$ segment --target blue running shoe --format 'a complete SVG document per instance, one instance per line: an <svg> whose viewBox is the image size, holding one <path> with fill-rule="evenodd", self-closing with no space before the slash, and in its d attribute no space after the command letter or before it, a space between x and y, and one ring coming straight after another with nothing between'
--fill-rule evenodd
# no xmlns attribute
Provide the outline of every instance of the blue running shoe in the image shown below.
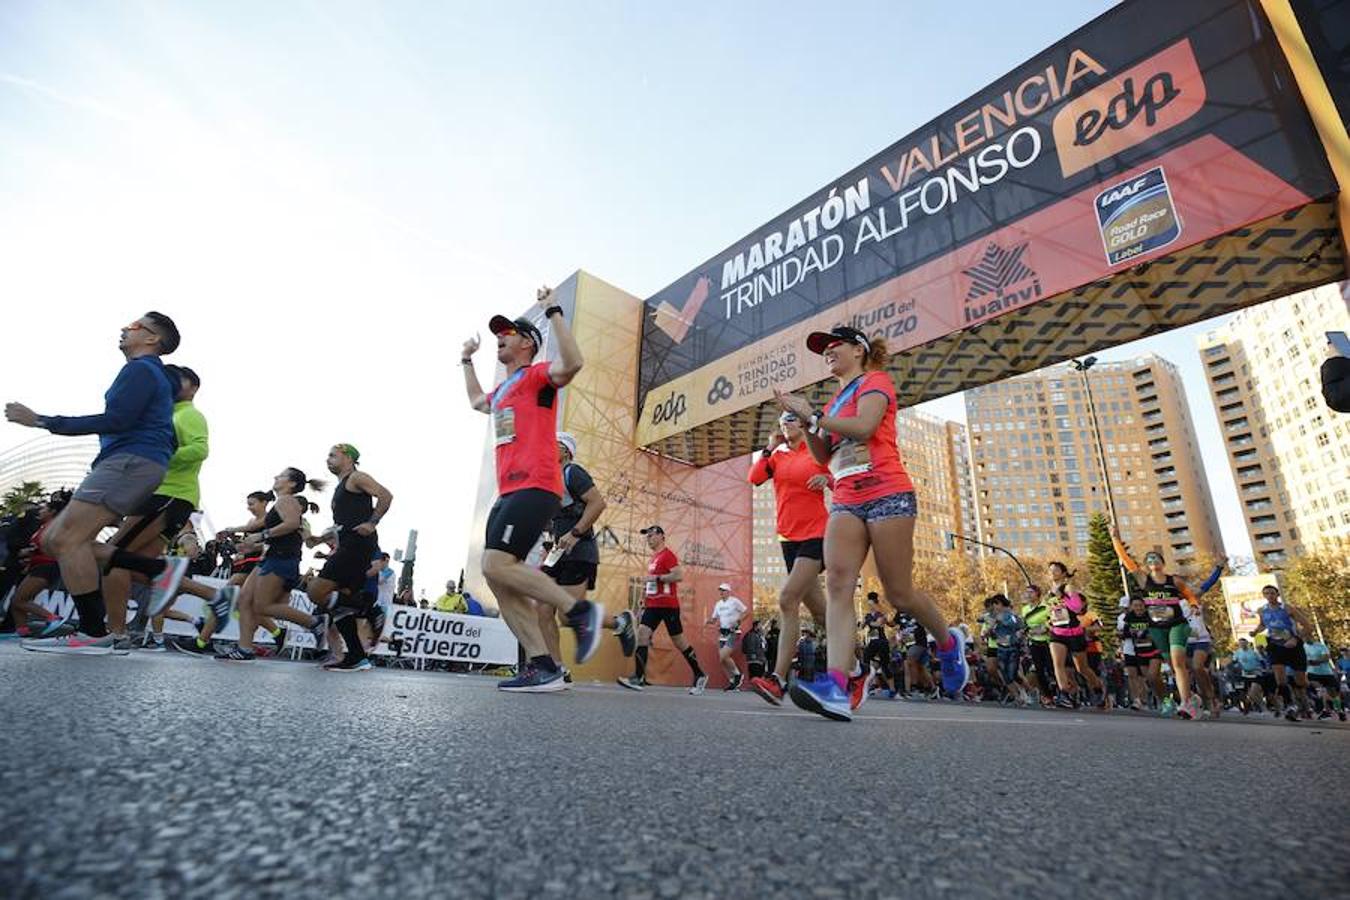
<svg viewBox="0 0 1350 900"><path fill-rule="evenodd" d="M949 632L953 639L951 647L946 652L939 650L937 654L941 668L941 678L943 689L957 698L969 680L969 669L965 656L965 639L963 634L958 628L950 627Z"/></svg>
<svg viewBox="0 0 1350 900"><path fill-rule="evenodd" d="M546 672L531 665L527 665L521 673L516 677L498 682L498 689L503 691L528 693L533 692L554 692L564 690L567 686L561 669L551 672Z"/></svg>
<svg viewBox="0 0 1350 900"><path fill-rule="evenodd" d="M796 706L804 710L815 713L836 721L852 721L852 707L850 694L841 688L830 675L824 674L809 682L798 679L793 680L789 689L789 695Z"/></svg>
<svg viewBox="0 0 1350 900"><path fill-rule="evenodd" d="M574 610L567 616L568 624L574 631L577 645L575 658L576 664L580 665L588 661L598 649L603 628L604 614L603 604L591 601L583 611Z"/></svg>

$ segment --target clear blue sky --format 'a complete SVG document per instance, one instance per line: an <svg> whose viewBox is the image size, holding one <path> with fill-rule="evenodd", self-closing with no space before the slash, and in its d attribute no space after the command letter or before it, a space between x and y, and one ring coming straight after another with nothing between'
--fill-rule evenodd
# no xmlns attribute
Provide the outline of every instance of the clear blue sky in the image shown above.
<svg viewBox="0 0 1350 900"><path fill-rule="evenodd" d="M455 486L476 466L485 423L464 404L455 353L493 311L522 309L536 286L582 268L644 296L1106 9L1105 2L859 3L275 3L84 4L9 0L0 7L0 236L6 249L0 294L39 341L23 342L0 363L0 384L42 412L90 411L119 362L111 347L117 328L151 304L177 316L186 336L180 356L206 380L199 402L212 423L213 453L203 475L205 509L216 523L238 519L241 497L285 464L319 470L328 444L345 439L361 445L368 468L396 492L384 543L396 547L409 526L422 529L422 585L433 585L462 565L469 524ZM1183 366L1203 445L1218 446L1188 334L1142 344ZM1246 549L1226 464L1219 457L1210 471L1231 552ZM79 364L47 368L55 334L80 350ZM31 436L13 426L0 426L0 446ZM939 408L962 419L959 400Z"/></svg>

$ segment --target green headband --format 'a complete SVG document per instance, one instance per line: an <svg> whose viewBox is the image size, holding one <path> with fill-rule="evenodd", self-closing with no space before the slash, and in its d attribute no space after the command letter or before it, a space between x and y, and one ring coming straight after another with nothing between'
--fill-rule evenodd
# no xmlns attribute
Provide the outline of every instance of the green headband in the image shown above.
<svg viewBox="0 0 1350 900"><path fill-rule="evenodd" d="M359 461L360 453L358 449L353 445L349 443L340 443L335 445L346 454L355 463Z"/></svg>

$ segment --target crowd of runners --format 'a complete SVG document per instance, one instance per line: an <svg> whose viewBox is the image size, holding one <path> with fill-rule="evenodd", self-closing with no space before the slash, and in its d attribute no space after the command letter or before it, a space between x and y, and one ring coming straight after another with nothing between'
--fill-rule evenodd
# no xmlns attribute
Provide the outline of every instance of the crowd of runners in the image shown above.
<svg viewBox="0 0 1350 900"><path fill-rule="evenodd" d="M770 640L758 622L742 634L749 610L726 582L706 624L719 628L718 662L732 691L744 685L773 705L792 704L832 720L848 721L869 697L939 698L1073 709L1125 707L1185 718L1218 715L1226 708L1287 716L1345 716L1339 695L1350 652L1335 663L1302 614L1270 587L1260 614L1264 652L1247 642L1219 669L1198 599L1220 574L1193 588L1152 550L1138 563L1115 532L1115 550L1139 587L1111 623L1098 619L1076 587L1074 570L1057 561L1017 599L992 595L974 626L950 622L913 580L914 534L919 500L896 445L897 400L884 341L842 325L806 339L838 387L823 409L796 395L777 392L778 428L751 462L750 483L772 483L786 576ZM279 469L268 488L246 495L247 521L216 533L210 552L198 547L191 517L200 504L199 472L210 451L206 420L193 401L202 380L192 369L160 361L178 347L179 334L171 318L153 311L122 329L119 345L127 361L105 396L105 412L87 416L42 415L15 401L4 409L8 421L65 435L98 434L101 448L88 476L74 491L54 493L13 530L0 582L24 650L114 656L132 650L128 612L133 595L146 632L140 646L158 650L164 617L189 618L173 604L184 593L201 599L202 616L192 619L193 637L170 644L183 652L240 664L285 647L293 626L329 652L323 668L337 672L367 671L394 587L376 531L394 496L362 468L356 446L338 442L327 451L332 525L316 534L308 520L327 484L293 465ZM488 516L481 572L521 650L521 665L497 686L507 692L552 692L569 685L560 628L573 634L572 661L585 663L612 632L633 668L617 682L634 692L646 688L652 637L662 626L689 668L690 693L703 693L709 678L683 627L679 589L685 573L660 524L641 529L651 553L640 611L609 612L587 595L595 589L599 556L595 527L606 506L603 493L579 460L576 438L557 430L558 396L584 363L561 308L543 288L536 297L558 350L552 361L536 361L543 337L531 319L496 316L488 323L505 376L492 390L484 390L473 367L479 339L464 342L462 364L468 404L491 417L498 496ZM857 621L855 592L869 551L883 590L868 596L866 617ZM73 600L73 616L62 619L33 600L60 582ZM217 589L188 577L199 558L221 559L227 581ZM302 549L323 546L323 567L301 575ZM1101 637L1108 628L1121 643L1120 659L1103 659ZM212 639L237 616L238 640L223 645ZM307 607L291 602L296 589L305 591ZM820 626L823 649L811 638Z"/></svg>

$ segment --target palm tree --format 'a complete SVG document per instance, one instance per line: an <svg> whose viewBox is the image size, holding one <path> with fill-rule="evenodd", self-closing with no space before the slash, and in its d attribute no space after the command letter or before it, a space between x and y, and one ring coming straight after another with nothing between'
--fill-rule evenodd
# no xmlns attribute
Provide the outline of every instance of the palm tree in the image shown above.
<svg viewBox="0 0 1350 900"><path fill-rule="evenodd" d="M21 512L26 504L42 501L48 495L41 482L35 481L25 481L8 489L0 499L0 514L6 515L15 514Z"/></svg>

